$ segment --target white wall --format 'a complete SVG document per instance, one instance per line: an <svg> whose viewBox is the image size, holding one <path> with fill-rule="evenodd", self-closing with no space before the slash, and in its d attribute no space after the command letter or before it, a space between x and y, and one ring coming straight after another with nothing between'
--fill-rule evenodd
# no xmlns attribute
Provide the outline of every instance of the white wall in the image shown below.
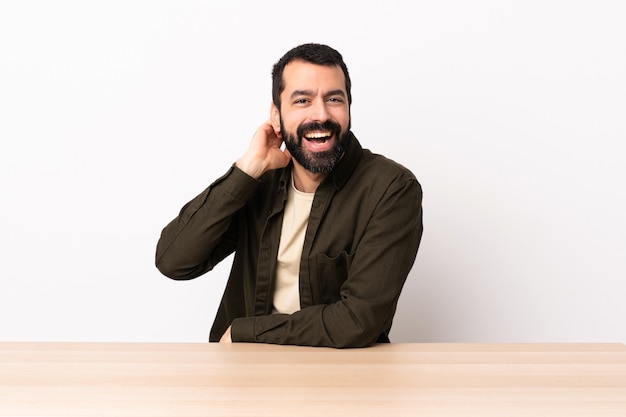
<svg viewBox="0 0 626 417"><path fill-rule="evenodd" d="M225 171L244 150L257 126L269 115L271 65L288 49L306 41L328 43L342 52L353 77L353 130L364 145L413 169L424 188L425 233L418 258L401 299L392 336L394 341L626 341L626 246L624 140L626 136L626 3L619 1L313 1L17 1L0 2L0 340L205 341L230 267L226 262L209 274L189 282L171 282L153 267L154 248L162 227L177 214L180 207Z"/></svg>

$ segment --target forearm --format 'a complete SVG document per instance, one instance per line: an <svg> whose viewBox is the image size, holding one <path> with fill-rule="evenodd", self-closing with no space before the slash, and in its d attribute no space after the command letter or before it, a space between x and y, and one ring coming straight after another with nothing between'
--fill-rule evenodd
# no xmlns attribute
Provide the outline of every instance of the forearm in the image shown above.
<svg viewBox="0 0 626 417"><path fill-rule="evenodd" d="M228 172L182 208L178 216L169 223L163 230L157 245L156 256L156 266L165 275L174 279L189 279L194 278L206 272L233 251L236 245L233 220L235 213L244 206L258 185L258 182L234 166Z"/></svg>
<svg viewBox="0 0 626 417"><path fill-rule="evenodd" d="M368 316L368 312L374 312L370 305L362 311L347 311L351 308L350 303L339 302L331 305L317 305L308 307L290 315L278 314L240 318L234 320L231 329L232 342L247 342L294 345L329 347L339 348L364 347L373 344L385 329L385 325L372 325L376 322L390 324L386 319L381 320L382 315L372 320ZM382 313L388 312L390 309L383 309Z"/></svg>

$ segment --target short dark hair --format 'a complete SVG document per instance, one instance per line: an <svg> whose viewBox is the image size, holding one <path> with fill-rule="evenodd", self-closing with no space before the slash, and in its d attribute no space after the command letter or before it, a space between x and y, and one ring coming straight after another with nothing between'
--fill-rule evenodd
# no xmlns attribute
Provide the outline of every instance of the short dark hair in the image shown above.
<svg viewBox="0 0 626 417"><path fill-rule="evenodd" d="M284 69L290 62L297 61L302 61L318 65L329 66L337 66L341 68L345 77L345 84L349 105L352 101L351 90L351 82L346 64L344 63L342 55L334 49L326 45L314 43L308 43L297 46L289 51L273 66L272 75L272 100L279 110L281 106L280 95L284 89L283 73Z"/></svg>

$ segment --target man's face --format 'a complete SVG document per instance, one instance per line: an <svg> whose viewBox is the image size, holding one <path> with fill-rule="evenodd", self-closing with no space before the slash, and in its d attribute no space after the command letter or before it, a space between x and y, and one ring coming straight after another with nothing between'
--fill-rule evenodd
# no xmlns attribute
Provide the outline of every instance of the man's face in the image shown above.
<svg viewBox="0 0 626 417"><path fill-rule="evenodd" d="M326 174L332 171L344 152L347 145L350 122L350 114L344 75L341 68L317 65L300 61L293 61L286 66L283 73L285 87L281 95L281 111L273 106L272 117L275 129L279 126L285 145L297 163L312 172Z"/></svg>

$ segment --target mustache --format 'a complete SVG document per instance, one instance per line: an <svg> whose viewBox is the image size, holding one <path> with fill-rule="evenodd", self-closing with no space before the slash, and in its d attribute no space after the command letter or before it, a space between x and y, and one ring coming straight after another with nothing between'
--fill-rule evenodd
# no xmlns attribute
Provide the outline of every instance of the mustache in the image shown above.
<svg viewBox="0 0 626 417"><path fill-rule="evenodd" d="M328 120L324 122L312 122L303 124L298 127L297 131L297 135L300 139L304 135L311 132L316 131L330 131L336 133L338 136L341 132L341 127L338 123Z"/></svg>

